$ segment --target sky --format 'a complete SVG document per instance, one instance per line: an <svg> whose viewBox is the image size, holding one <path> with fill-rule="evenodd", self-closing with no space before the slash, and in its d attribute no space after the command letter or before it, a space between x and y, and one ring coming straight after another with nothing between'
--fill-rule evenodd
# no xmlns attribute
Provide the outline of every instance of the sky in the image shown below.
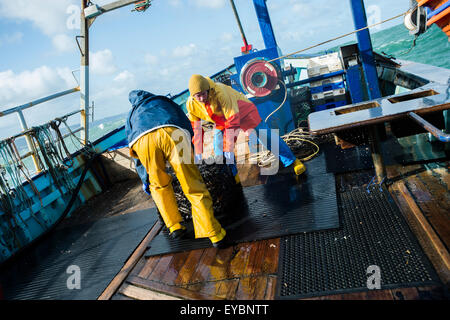
<svg viewBox="0 0 450 320"><path fill-rule="evenodd" d="M176 94L186 89L189 78L192 74L212 75L234 63L233 57L241 55L240 49L243 43L229 0L153 0L150 8L144 12L132 12L132 5L99 16L90 27L90 99L94 104L94 120L125 113L130 109L128 94L131 90L140 89L163 95ZM0 0L0 112L79 85L80 53L74 38L80 34L79 24L80 0ZM266 0L277 43L283 54L288 54L354 30L349 0ZM42 124L54 118L79 109L80 93L74 93L26 110L24 114L29 127ZM257 49L265 49L252 0L234 0L248 43ZM364 0L369 25L405 12L409 6L409 0ZM0 139L20 132L17 114L0 117ZM371 32L376 32L403 22L401 18L374 28ZM330 44L328 48L357 38L351 36ZM114 0L91 1L100 6ZM69 124L79 123L79 116L71 117ZM328 47L320 47L304 53L313 53Z"/></svg>

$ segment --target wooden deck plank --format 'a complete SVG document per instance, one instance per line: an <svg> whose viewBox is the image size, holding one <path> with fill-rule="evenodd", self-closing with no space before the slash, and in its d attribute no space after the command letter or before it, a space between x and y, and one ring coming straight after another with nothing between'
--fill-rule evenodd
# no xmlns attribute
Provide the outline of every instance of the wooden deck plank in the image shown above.
<svg viewBox="0 0 450 320"><path fill-rule="evenodd" d="M139 272L145 267L146 261L145 259L139 259L136 264L132 269L129 274L130 275L138 275Z"/></svg>
<svg viewBox="0 0 450 320"><path fill-rule="evenodd" d="M201 259L202 256L205 251L205 249L197 249L189 252L189 254L185 262L181 268L178 275L175 280L173 284L180 285L184 285L188 284L190 279L195 271L198 263Z"/></svg>
<svg viewBox="0 0 450 320"><path fill-rule="evenodd" d="M207 281L210 277L210 267L213 263L216 258L217 253L219 249L213 248L209 248L204 250L204 252L196 268L189 281L192 283L204 282Z"/></svg>
<svg viewBox="0 0 450 320"><path fill-rule="evenodd" d="M263 300L265 296L266 290L268 283L268 276L262 276L257 278L253 297L251 298L254 300Z"/></svg>
<svg viewBox="0 0 450 320"><path fill-rule="evenodd" d="M413 287L411 288L403 288L395 289L391 290L392 295L394 300L418 300L419 298L419 294L417 288Z"/></svg>
<svg viewBox="0 0 450 320"><path fill-rule="evenodd" d="M168 267L173 259L173 255L164 255L162 256L161 256L150 275L147 278L151 280L160 280L164 275L167 271Z"/></svg>
<svg viewBox="0 0 450 320"><path fill-rule="evenodd" d="M186 289L191 291L200 293L205 295L216 296L217 292L218 292L221 281L213 281L209 282L207 281L205 282L200 282L183 286L183 288L187 288ZM234 281L232 280L226 280L229 281Z"/></svg>
<svg viewBox="0 0 450 320"><path fill-rule="evenodd" d="M216 290L215 295L223 299L226 299L229 294L229 291L236 288L235 279L231 280L232 281L228 280L214 282L216 283Z"/></svg>
<svg viewBox="0 0 450 320"><path fill-rule="evenodd" d="M173 285L175 281L179 275L181 271L183 266L186 262L189 255L189 252L182 252L174 255L172 260L168 266L167 271L161 279L161 281L167 284L172 285Z"/></svg>
<svg viewBox="0 0 450 320"><path fill-rule="evenodd" d="M271 239L267 240L267 245L263 261L262 272L265 274L276 274L278 271L279 252L280 244L280 238L274 238L276 239Z"/></svg>
<svg viewBox="0 0 450 320"><path fill-rule="evenodd" d="M226 298L228 300L236 300L236 292L239 284L239 280L237 279L233 279L231 280L227 280L228 284L228 290Z"/></svg>
<svg viewBox="0 0 450 320"><path fill-rule="evenodd" d="M144 265L141 270L137 273L137 275L144 278L148 278L157 264L161 258L161 255L157 255L159 256L153 256L148 258L144 258L140 260L144 261Z"/></svg>
<svg viewBox="0 0 450 320"><path fill-rule="evenodd" d="M394 183L393 188L399 192L409 207L409 210L401 206L400 210L408 217L407 220L414 224L424 235L424 236L420 238L422 241L426 241L426 245L431 247L436 255L438 256L439 260L434 259L430 259L435 266L436 270L444 283L450 283L450 255L445 246L438 235L429 223L422 212L418 205L413 198L403 182Z"/></svg>
<svg viewBox="0 0 450 320"><path fill-rule="evenodd" d="M447 296L442 287L434 286L428 286L426 287L418 287L417 289L419 296L420 300L449 300L448 294Z"/></svg>
<svg viewBox="0 0 450 320"><path fill-rule="evenodd" d="M243 243L236 246L235 247L235 253L233 258L230 263L229 269L231 277L238 277L242 276L244 270L248 262L249 253L251 249L252 245L251 243Z"/></svg>
<svg viewBox="0 0 450 320"><path fill-rule="evenodd" d="M277 277L275 276L271 276L267 277L267 283L264 298L264 300L273 300L275 299L276 289Z"/></svg>
<svg viewBox="0 0 450 320"><path fill-rule="evenodd" d="M267 295L267 290L269 286L271 291L272 289L273 283L269 276L262 275L262 276L241 277L239 280L239 284L236 291L235 296L235 300L260 300L264 299L268 296L270 297L271 294Z"/></svg>
<svg viewBox="0 0 450 320"><path fill-rule="evenodd" d="M209 281L216 281L229 279L234 277L230 274L229 266L230 262L233 256L233 247L229 247L224 249L218 250L214 259L208 267L208 271L209 271L207 279Z"/></svg>
<svg viewBox="0 0 450 320"><path fill-rule="evenodd" d="M176 286L171 286L160 282L142 278L140 277L132 276L126 281L131 284L145 289L151 291L170 296L176 297L182 299L207 300L220 299L220 297L214 295L210 295L189 290L188 289Z"/></svg>
<svg viewBox="0 0 450 320"><path fill-rule="evenodd" d="M412 192L417 199L418 206L421 207L430 223L439 235L442 240L449 249L450 245L450 224L448 223L450 220L450 190L442 184L438 183L438 178L431 176L430 172L428 171L406 180L411 191L413 185L416 189ZM418 198L417 194L420 190L422 197L424 196L428 199L422 199Z"/></svg>
<svg viewBox="0 0 450 320"><path fill-rule="evenodd" d="M265 250L267 246L268 242L266 239L261 241L253 242L249 253L248 262L244 270L243 275L248 277L258 275L262 273L263 267L264 258Z"/></svg>
<svg viewBox="0 0 450 320"><path fill-rule="evenodd" d="M175 297L168 295L152 291L139 287L130 284L124 283L119 290L119 293L128 297L138 300L180 300L180 298Z"/></svg>

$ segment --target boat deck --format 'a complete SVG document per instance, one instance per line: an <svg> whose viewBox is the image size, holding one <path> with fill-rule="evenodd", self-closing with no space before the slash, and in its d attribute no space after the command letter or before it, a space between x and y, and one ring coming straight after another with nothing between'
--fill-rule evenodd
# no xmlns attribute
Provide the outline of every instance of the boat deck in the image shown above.
<svg viewBox="0 0 450 320"><path fill-rule="evenodd" d="M244 243L220 250L213 248L200 249L178 253L153 256L148 258L144 256L147 246L163 227L157 222L138 246L122 269L100 296L99 300L125 300L184 299L271 300L275 298L280 242L280 238ZM450 280L450 257L448 249L450 242L450 226L448 222L450 213L450 179L448 173L450 162L441 163L418 164L409 166L393 165L387 167L389 177L393 182L389 187L389 191L434 267L442 282L443 286L420 286L383 290L379 290L314 297L307 299L318 300L337 300L354 299L395 300L448 299L447 291ZM241 181L244 187L266 183L265 178L259 175L259 168L254 165L238 165ZM336 182L348 185L361 185L361 181L355 173L336 174Z"/></svg>

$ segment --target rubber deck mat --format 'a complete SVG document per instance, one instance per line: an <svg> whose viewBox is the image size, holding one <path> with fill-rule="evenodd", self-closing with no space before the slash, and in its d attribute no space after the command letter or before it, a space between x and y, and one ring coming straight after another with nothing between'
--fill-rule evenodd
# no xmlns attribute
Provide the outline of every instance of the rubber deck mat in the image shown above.
<svg viewBox="0 0 450 320"><path fill-rule="evenodd" d="M266 184L243 188L242 201L237 203L234 211L216 217L219 221L229 237L234 243L247 242L280 237L286 235L328 229L334 229L339 227L339 219L334 175L324 173L325 162L322 155L307 164L307 174L298 180L292 173L270 176ZM186 238L173 240L169 238L167 228L153 239L145 256L173 253L211 247L211 242L207 238L195 239L191 221L187 226L188 232Z"/></svg>
<svg viewBox="0 0 450 320"><path fill-rule="evenodd" d="M97 221L71 227L57 228L28 251L22 254L1 270L0 282L5 300L94 300L100 295L123 266L126 261L157 220L156 209L148 209L123 215L104 218ZM80 289L68 289L67 282L77 284L73 277L75 273L68 266L78 266L80 273Z"/></svg>
<svg viewBox="0 0 450 320"><path fill-rule="evenodd" d="M329 295L369 290L367 284L375 269L368 271L369 266L379 267L381 289L388 289L411 286L440 284L438 277L387 190L380 191L377 186L368 193L365 188L360 188L338 193L342 229L302 234L281 238L276 299L297 299L315 296Z"/></svg>

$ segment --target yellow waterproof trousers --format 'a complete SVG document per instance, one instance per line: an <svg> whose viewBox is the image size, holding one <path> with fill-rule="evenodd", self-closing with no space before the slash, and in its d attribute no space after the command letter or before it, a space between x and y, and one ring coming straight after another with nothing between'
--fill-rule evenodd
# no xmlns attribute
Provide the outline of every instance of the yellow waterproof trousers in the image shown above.
<svg viewBox="0 0 450 320"><path fill-rule="evenodd" d="M212 200L211 196L204 183L200 173L194 162L190 142L186 135L180 134L181 130L175 127L163 127L148 133L140 138L132 147L131 154L137 156L149 175L150 191L153 199L162 216L166 226L171 232L182 227L179 223L183 220L179 212L175 196L171 182L172 178L165 170L167 160L171 165L186 197L191 202L194 229L196 238L208 237L213 243L222 240L225 235L225 231L214 217Z"/></svg>

